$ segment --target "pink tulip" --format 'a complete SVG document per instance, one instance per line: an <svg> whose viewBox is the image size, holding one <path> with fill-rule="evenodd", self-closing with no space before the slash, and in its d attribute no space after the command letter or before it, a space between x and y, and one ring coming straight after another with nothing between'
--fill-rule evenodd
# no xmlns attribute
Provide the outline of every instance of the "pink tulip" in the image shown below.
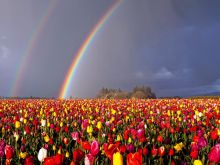
<svg viewBox="0 0 220 165"><path fill-rule="evenodd" d="M85 165L93 165L95 160L95 158L92 154L88 154L86 155L85 156L85 160L84 161Z"/></svg>
<svg viewBox="0 0 220 165"><path fill-rule="evenodd" d="M144 129L138 129L137 134L137 138L140 139L144 137L145 136L145 132Z"/></svg>
<svg viewBox="0 0 220 165"><path fill-rule="evenodd" d="M88 127L89 123L88 119L85 119L82 124L82 129L84 130Z"/></svg>
<svg viewBox="0 0 220 165"><path fill-rule="evenodd" d="M5 144L6 146L5 140L0 140L0 157L2 158L4 156Z"/></svg>
<svg viewBox="0 0 220 165"><path fill-rule="evenodd" d="M79 133L77 132L72 132L71 135L72 139L75 140L75 141L79 139Z"/></svg>
<svg viewBox="0 0 220 165"><path fill-rule="evenodd" d="M201 149L206 146L207 146L208 142L207 141L204 137L201 137L198 142L198 146L200 150Z"/></svg>
<svg viewBox="0 0 220 165"><path fill-rule="evenodd" d="M100 149L98 141L94 140L93 142L92 140L91 146L91 150L90 151L93 156L96 156L99 152Z"/></svg>

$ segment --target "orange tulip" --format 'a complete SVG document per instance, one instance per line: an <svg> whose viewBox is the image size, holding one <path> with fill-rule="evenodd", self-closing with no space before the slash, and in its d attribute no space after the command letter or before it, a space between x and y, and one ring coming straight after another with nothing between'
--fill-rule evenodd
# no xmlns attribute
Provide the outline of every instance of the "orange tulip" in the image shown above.
<svg viewBox="0 0 220 165"><path fill-rule="evenodd" d="M129 153L127 156L127 165L142 165L142 155L138 152L134 153Z"/></svg>

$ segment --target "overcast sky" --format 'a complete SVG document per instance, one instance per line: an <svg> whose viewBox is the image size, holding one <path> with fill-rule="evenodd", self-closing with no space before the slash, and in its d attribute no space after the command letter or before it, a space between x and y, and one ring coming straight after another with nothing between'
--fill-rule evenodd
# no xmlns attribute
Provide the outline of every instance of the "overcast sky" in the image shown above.
<svg viewBox="0 0 220 165"><path fill-rule="evenodd" d="M136 85L148 85L152 87L157 96L167 96L178 95L182 96L213 92L220 92L220 0L214 0L211 1L203 0L124 0L96 36L80 63L68 94L77 97L90 97L95 96L99 89L103 87L114 88L120 88L123 90L130 90ZM107 10L115 1L113 0L58 0L58 2L39 36L31 53L26 69L23 73L18 95L21 96L52 96L57 97L64 79L75 53L76 53L90 31ZM53 0L21 0L17 1L7 0L0 0L0 96L10 96L16 76L17 71L26 50L29 42Z"/></svg>

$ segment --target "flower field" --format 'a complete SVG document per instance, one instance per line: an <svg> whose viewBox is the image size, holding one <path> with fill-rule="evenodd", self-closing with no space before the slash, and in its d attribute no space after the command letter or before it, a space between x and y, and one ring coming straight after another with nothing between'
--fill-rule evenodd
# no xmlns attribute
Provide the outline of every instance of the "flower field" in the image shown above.
<svg viewBox="0 0 220 165"><path fill-rule="evenodd" d="M90 164L136 165L147 164L193 164L197 165L216 164L220 164L220 99L166 99L144 100L103 100L99 99L83 100L62 100L28 99L26 100L0 100L0 154L1 164L23 164L27 165L36 164L54 165L69 164L73 165Z"/></svg>

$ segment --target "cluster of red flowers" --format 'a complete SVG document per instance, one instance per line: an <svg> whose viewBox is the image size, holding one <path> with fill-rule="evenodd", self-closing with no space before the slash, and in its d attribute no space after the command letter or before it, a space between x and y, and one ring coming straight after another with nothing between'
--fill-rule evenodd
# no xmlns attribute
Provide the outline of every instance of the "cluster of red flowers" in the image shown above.
<svg viewBox="0 0 220 165"><path fill-rule="evenodd" d="M74 100L45 100L37 99L35 100L0 100L0 154L1 162L7 164L23 164L28 165L37 164L54 165L69 164L73 165L84 164L88 165L99 164L126 164L130 165L153 164L183 164L194 163L195 165L220 163L220 100L216 99L167 99L145 100L112 100L94 99L88 100L84 99Z"/></svg>

